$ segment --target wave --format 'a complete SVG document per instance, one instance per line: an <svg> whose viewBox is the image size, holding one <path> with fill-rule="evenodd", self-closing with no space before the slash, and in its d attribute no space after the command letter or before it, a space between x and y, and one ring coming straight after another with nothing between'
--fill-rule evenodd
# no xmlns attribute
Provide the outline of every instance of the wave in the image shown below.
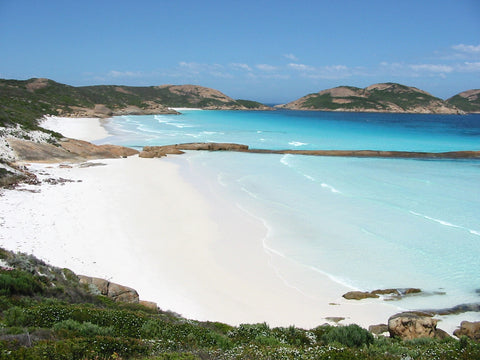
<svg viewBox="0 0 480 360"><path fill-rule="evenodd" d="M352 285L352 281L351 281L346 278L341 277L332 275L332 274L318 268L314 266L308 265L302 265L313 271L327 277L334 282L352 290L353 291L359 291L363 290L359 288Z"/></svg>
<svg viewBox="0 0 480 360"><path fill-rule="evenodd" d="M179 128L189 128L194 127L194 125L190 125L182 123L167 122L164 124L172 126Z"/></svg>
<svg viewBox="0 0 480 360"><path fill-rule="evenodd" d="M289 167L293 167L292 166L289 162L288 159L289 159L294 156L290 154L285 154L280 160L281 163Z"/></svg>
<svg viewBox="0 0 480 360"><path fill-rule="evenodd" d="M296 147L308 145L308 143L305 143L296 141L292 141L288 143L288 144Z"/></svg>
<svg viewBox="0 0 480 360"><path fill-rule="evenodd" d="M333 187L333 186L330 185L325 183L321 183L321 187L329 189L332 193L337 193L341 194L341 192Z"/></svg>
<svg viewBox="0 0 480 360"><path fill-rule="evenodd" d="M414 211L408 211L412 214L416 216L422 217L428 220L433 221L440 224L444 226L455 228L467 231L473 235L480 236L480 231L475 230L467 228L463 226L454 224L443 220L434 218Z"/></svg>
<svg viewBox="0 0 480 360"><path fill-rule="evenodd" d="M281 163L293 169L293 170L307 179L313 182L317 182L317 179L314 177L297 169L290 163L289 159L295 155L289 154L285 154L280 160ZM343 193L331 185L322 182L321 184L320 184L322 188L325 188L336 194L341 194Z"/></svg>

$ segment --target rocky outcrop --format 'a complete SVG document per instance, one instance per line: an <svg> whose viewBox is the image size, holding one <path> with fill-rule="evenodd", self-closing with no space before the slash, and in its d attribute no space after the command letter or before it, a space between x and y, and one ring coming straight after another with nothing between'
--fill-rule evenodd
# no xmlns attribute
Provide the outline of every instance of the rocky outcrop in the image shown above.
<svg viewBox="0 0 480 360"><path fill-rule="evenodd" d="M324 90L317 93L307 95L301 98L286 104L277 107L298 110L342 111L357 112L381 112L404 113L443 114L458 114L463 113L463 111L441 99L437 98L426 92L416 88L394 83L383 83L371 85L363 89L349 86L342 86L331 89Z"/></svg>
<svg viewBox="0 0 480 360"><path fill-rule="evenodd" d="M478 303L473 303L471 304L462 304L449 308L438 309L434 309L422 310L422 312L428 313L434 315L443 315L441 316L448 315L459 314L467 312L480 312L480 304Z"/></svg>
<svg viewBox="0 0 480 360"><path fill-rule="evenodd" d="M170 154L182 154L184 150L226 151L231 151L264 154L291 154L298 155L321 156L380 158L407 158L430 159L480 159L480 151L461 151L434 153L430 152L385 151L367 150L280 150L258 149L251 149L246 145L230 143L189 143L182 144L159 146L145 146L139 156L146 158L161 157ZM408 290L413 292L413 289Z"/></svg>
<svg viewBox="0 0 480 360"><path fill-rule="evenodd" d="M17 161L50 162L60 162L64 161L79 162L95 159L116 158L130 156L138 153L137 150L115 145L95 145L85 141L70 139L62 139L56 146L48 143L41 143L25 140L11 138L7 140L14 152L16 156Z"/></svg>
<svg viewBox="0 0 480 360"><path fill-rule="evenodd" d="M459 329L458 329L454 331L454 335L460 338L462 336L467 336L467 337L476 341L480 341L480 322L475 322L463 321L460 325Z"/></svg>
<svg viewBox="0 0 480 360"><path fill-rule="evenodd" d="M395 337L404 340L409 340L417 338L430 338L441 337L445 335L444 332L437 332L436 325L437 327L437 320L432 318L431 316L408 312L397 314L389 318L388 323L388 330L391 337Z"/></svg>
<svg viewBox="0 0 480 360"><path fill-rule="evenodd" d="M163 146L147 146L143 148L142 152L140 152L139 157L148 158L161 157L165 156L169 154L182 154L185 152L182 150L193 150L216 151L247 151L249 146L240 144L228 143L187 143L185 144L179 144Z"/></svg>
<svg viewBox="0 0 480 360"><path fill-rule="evenodd" d="M379 298L380 295L384 296L388 299L395 299L403 297L407 295L415 294L421 292L421 289L413 288L397 289L394 288L390 289L380 289L374 290L370 292L354 291L348 292L342 296L348 300L360 300L368 298Z"/></svg>
<svg viewBox="0 0 480 360"><path fill-rule="evenodd" d="M97 292L102 295L109 297L115 301L131 303L139 303L139 296L136 290L125 286L110 282L104 279L79 275L78 276L80 283L87 285L93 293Z"/></svg>

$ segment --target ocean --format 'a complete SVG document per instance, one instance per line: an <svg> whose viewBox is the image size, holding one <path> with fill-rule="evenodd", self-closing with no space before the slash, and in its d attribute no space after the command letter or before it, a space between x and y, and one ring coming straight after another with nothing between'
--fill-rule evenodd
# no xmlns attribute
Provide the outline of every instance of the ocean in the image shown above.
<svg viewBox="0 0 480 360"><path fill-rule="evenodd" d="M480 301L480 160L441 160L321 157L296 155L254 154L219 152L190 152L184 155L187 176L202 177L220 195L263 223L268 231L263 243L265 251L274 256L286 258L314 273L319 272L353 289L370 290L385 288L421 288L424 296L404 297L397 305L408 309L443 308ZM139 148L148 145L161 145L190 142L232 142L246 144L252 148L273 149L321 149L423 151L437 152L461 150L480 150L480 115L433 115L321 112L279 110L270 112L182 110L180 115L130 116L113 117L105 126L112 135L100 142Z"/></svg>

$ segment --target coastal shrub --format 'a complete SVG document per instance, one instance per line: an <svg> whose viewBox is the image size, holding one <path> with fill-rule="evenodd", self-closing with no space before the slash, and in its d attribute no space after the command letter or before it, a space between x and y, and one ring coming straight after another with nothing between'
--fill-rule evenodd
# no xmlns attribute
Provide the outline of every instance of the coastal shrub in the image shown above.
<svg viewBox="0 0 480 360"><path fill-rule="evenodd" d="M11 327L19 327L28 326L31 322L31 320L27 313L21 308L17 306L14 306L4 312L4 321L6 326Z"/></svg>
<svg viewBox="0 0 480 360"><path fill-rule="evenodd" d="M65 337L72 336L92 337L95 336L114 336L114 330L112 326L106 327L102 327L98 325L87 322L80 323L80 322L74 320L68 319L55 324L52 329Z"/></svg>
<svg viewBox="0 0 480 360"><path fill-rule="evenodd" d="M8 271L0 271L0 295L33 295L42 291L42 286L40 281L32 275L26 272L22 271L14 270Z"/></svg>
<svg viewBox="0 0 480 360"><path fill-rule="evenodd" d="M344 326L333 327L321 337L323 341L328 344L337 343L350 347L360 347L364 345L368 346L373 343L374 338L372 334L368 331L355 324L350 324L352 325Z"/></svg>
<svg viewBox="0 0 480 360"><path fill-rule="evenodd" d="M291 326L287 328L281 327L272 329L272 333L274 334L275 338L280 339L281 343L288 344L294 346L299 346L312 345L317 342L317 336L313 332L307 331L297 328L295 326Z"/></svg>
<svg viewBox="0 0 480 360"><path fill-rule="evenodd" d="M180 323L172 323L157 319L149 319L143 324L140 332L143 339L152 339L161 340L163 344L168 344L168 350L207 348L217 347L224 349L231 346L230 340L225 336L209 329L202 327L195 323L188 322Z"/></svg>
<svg viewBox="0 0 480 360"><path fill-rule="evenodd" d="M57 341L46 340L37 342L34 347L18 347L11 343L0 341L0 360L21 360L30 359L34 360L38 359L47 360L57 360L106 359L125 359L148 355L150 351L150 347L139 339L124 338L102 337L99 336L92 339L82 338L75 338Z"/></svg>
<svg viewBox="0 0 480 360"><path fill-rule="evenodd" d="M25 309L25 312L28 317L29 326L49 328L62 321L70 319L79 322L89 322L104 327L112 327L119 336L132 337L139 337L141 328L146 319L144 314L123 310L101 309L92 307L91 305L67 305L55 304L43 304Z"/></svg>
<svg viewBox="0 0 480 360"><path fill-rule="evenodd" d="M242 324L230 331L227 335L229 338L236 342L244 343L247 342L251 342L261 337L270 337L272 334L270 327L265 323L261 323L257 324Z"/></svg>

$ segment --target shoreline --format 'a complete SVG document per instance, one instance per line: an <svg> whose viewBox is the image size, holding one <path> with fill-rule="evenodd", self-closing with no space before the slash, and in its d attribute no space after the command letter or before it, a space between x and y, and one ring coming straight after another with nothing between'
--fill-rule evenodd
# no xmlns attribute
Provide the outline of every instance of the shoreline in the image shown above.
<svg viewBox="0 0 480 360"><path fill-rule="evenodd" d="M319 273L314 277L302 275L309 270L267 249L265 244L266 228L261 221L221 197L207 180L200 177L188 166L188 158L173 156L166 159L143 159L136 156L124 159L94 161L107 166L61 168L57 166L36 164L31 166L38 172L46 172L53 176L83 181L54 185L41 185L39 193L13 192L2 198L1 214L8 231L0 235L3 244L9 243L8 250L30 252L56 266L65 266L80 274L107 278L115 282L135 288L143 299L157 302L162 309L177 312L189 319L219 321L231 324L266 322L272 326L295 326L310 328L329 322L329 318L344 317L342 324L355 323L363 327L386 322L390 316L403 310L394 305L375 300L349 301L340 297L350 289ZM99 119L75 120L70 127L72 138L105 132ZM448 324L443 320L439 327L451 333L460 322ZM298 279L306 279L304 283L298 285Z"/></svg>

